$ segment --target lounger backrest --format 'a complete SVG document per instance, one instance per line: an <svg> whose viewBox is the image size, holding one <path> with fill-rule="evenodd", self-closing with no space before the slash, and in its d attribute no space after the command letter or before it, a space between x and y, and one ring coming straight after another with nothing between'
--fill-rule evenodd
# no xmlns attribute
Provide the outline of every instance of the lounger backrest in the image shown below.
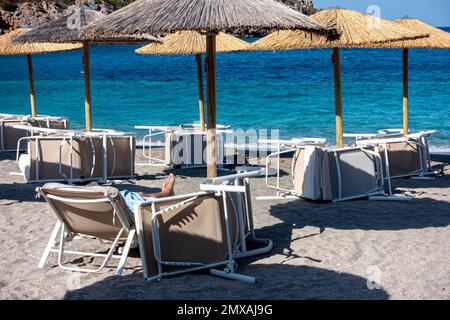
<svg viewBox="0 0 450 320"><path fill-rule="evenodd" d="M9 117L0 122L0 125L3 127L0 131L0 142L3 141L3 149L2 148L2 143L0 143L0 150L17 150L17 144L20 139L29 136L29 131L22 129L14 128L14 126L22 126L27 125L35 127L51 128L58 129L67 129L68 121L60 119L51 119L48 121L44 119L31 119L25 120L21 117Z"/></svg>
<svg viewBox="0 0 450 320"><path fill-rule="evenodd" d="M204 156L203 156L206 149L206 134L196 131L191 131L185 130L178 132L171 132L166 134L165 143L165 163L168 165L205 165Z"/></svg>
<svg viewBox="0 0 450 320"><path fill-rule="evenodd" d="M136 142L135 137L131 136L126 136L122 137L107 137L108 165L108 176L113 177L128 177L134 175L135 161L136 146Z"/></svg>
<svg viewBox="0 0 450 320"><path fill-rule="evenodd" d="M176 209L167 212L157 217L161 247L162 259L166 261L174 261L208 263L226 260L227 252L226 233L224 219L224 209L222 197L209 194L200 197ZM152 235L153 229L151 224L152 214L151 206L144 206L142 210L143 237L147 254L146 253L145 262L147 267L148 277L157 274L157 264L153 254L153 242ZM236 226L236 218L235 214L230 214L231 234L232 239L237 239L237 233L234 231ZM167 208L177 203L177 201L171 201L155 207L157 211Z"/></svg>
<svg viewBox="0 0 450 320"><path fill-rule="evenodd" d="M86 174L83 170L82 163L82 156L86 156L86 151L83 147L83 143L76 139L55 139L48 137L36 137L30 139L28 150L30 157L30 180L56 180L70 178L71 166L72 168L73 176L76 177L84 176ZM60 160L60 149L61 151L61 163Z"/></svg>
<svg viewBox="0 0 450 320"><path fill-rule="evenodd" d="M348 150L341 150L329 151L328 155L330 174L332 185L332 194L333 200L343 198L349 198L356 197L375 190L379 185L379 177L377 167L377 157L373 154L361 149L352 149Z"/></svg>
<svg viewBox="0 0 450 320"><path fill-rule="evenodd" d="M355 197L374 190L379 186L379 178L377 166L377 159L375 155L361 149L350 149L334 150L328 151L322 148L309 146L297 149L294 155L293 162L293 175L294 191L305 199L330 201Z"/></svg>
<svg viewBox="0 0 450 320"><path fill-rule="evenodd" d="M389 169L391 177L402 176L407 176L422 169L421 166L421 152L420 148L417 144L407 141L402 142L388 143L387 145L389 161ZM383 161L385 160L385 149L383 145L379 145L379 150L382 157Z"/></svg>
<svg viewBox="0 0 450 320"><path fill-rule="evenodd" d="M103 138L98 136L88 137L73 137L72 139L62 136L58 137L52 136L40 136L29 139L30 169L30 180L66 180L71 178L80 180L99 179L103 178ZM128 177L134 175L135 143L135 137L125 136L127 137L119 137L107 138L108 162L108 167L107 171L108 177Z"/></svg>
<svg viewBox="0 0 450 320"><path fill-rule="evenodd" d="M1 122L0 125L3 128L0 128L1 141L0 142L0 150L2 146L1 140L3 142L3 150L16 150L18 141L22 138L28 136L28 131L23 129L17 129L12 126L23 125L25 124L19 119L15 120L6 120Z"/></svg>
<svg viewBox="0 0 450 320"><path fill-rule="evenodd" d="M40 190L46 197L50 205L54 208L55 212L64 223L69 231L78 234L88 235L102 239L109 240L114 239L117 235L120 229L125 226L128 231L133 222L132 216L129 213L125 203L117 189L109 187L69 187L64 185L54 184L47 184ZM76 201L91 200L98 200L106 198L105 194L109 195L114 200L116 208L111 201L105 201L97 203L81 203ZM124 225L121 221L125 221ZM126 233L123 237L126 238ZM56 196L56 198L51 197Z"/></svg>
<svg viewBox="0 0 450 320"><path fill-rule="evenodd" d="M61 130L65 130L69 129L69 121L64 119L58 119L52 118L54 119L37 118L39 119L30 119L28 123L29 123L30 126L44 128L48 128Z"/></svg>

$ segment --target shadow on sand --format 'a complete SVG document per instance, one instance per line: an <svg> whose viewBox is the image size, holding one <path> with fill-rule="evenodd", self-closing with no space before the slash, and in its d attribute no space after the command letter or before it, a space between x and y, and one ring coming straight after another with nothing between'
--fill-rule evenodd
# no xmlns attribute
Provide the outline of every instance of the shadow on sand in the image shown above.
<svg viewBox="0 0 450 320"><path fill-rule="evenodd" d="M111 276L103 280L77 290L67 292L64 299L192 299L200 300L205 299L381 299L389 299L389 294L383 289L368 289L367 282L365 278L349 274L336 272L313 267L272 264L260 265L241 265L239 273L256 276L258 282L251 284L214 277L207 274L191 274L170 278L165 278L158 282L148 282L143 279L142 272L123 277Z"/></svg>

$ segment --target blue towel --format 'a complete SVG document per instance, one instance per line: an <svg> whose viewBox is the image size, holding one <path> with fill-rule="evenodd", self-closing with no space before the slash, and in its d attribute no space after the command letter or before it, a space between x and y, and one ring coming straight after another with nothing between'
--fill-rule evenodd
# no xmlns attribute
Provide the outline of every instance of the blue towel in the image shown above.
<svg viewBox="0 0 450 320"><path fill-rule="evenodd" d="M148 201L154 200L156 198L150 197L144 197L139 194L140 193L135 192L131 192L127 190L125 190L120 192L125 201L130 212L130 213L134 213L134 206L137 204Z"/></svg>

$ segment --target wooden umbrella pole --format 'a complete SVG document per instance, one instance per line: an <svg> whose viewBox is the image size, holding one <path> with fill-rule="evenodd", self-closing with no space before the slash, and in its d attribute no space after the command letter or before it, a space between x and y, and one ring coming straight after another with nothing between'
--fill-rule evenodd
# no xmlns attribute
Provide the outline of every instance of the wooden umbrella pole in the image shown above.
<svg viewBox="0 0 450 320"><path fill-rule="evenodd" d="M335 94L335 103L336 125L336 148L343 148L344 144L343 141L343 128L342 105L342 95L340 62L340 48L333 48L333 56L334 72Z"/></svg>
<svg viewBox="0 0 450 320"><path fill-rule="evenodd" d="M31 112L31 117L33 117L33 118L37 116L36 107L35 91L34 82L34 75L33 68L32 55L28 53L27 57L28 63L28 70L30 86L30 92Z"/></svg>
<svg viewBox="0 0 450 320"><path fill-rule="evenodd" d="M216 33L208 33L206 36L206 49L207 81L207 157L207 174L208 178L212 178L217 177L216 141Z"/></svg>
<svg viewBox="0 0 450 320"><path fill-rule="evenodd" d="M408 89L408 62L409 59L408 54L408 49L406 48L404 49L403 50L403 135L406 136L409 134L409 107L408 98L409 94Z"/></svg>
<svg viewBox="0 0 450 320"><path fill-rule="evenodd" d="M205 126L204 107L204 103L203 84L202 63L202 59L201 54L196 54L197 67L198 79L199 100L199 112L200 118L201 132L205 132Z"/></svg>
<svg viewBox="0 0 450 320"><path fill-rule="evenodd" d="M91 102L90 79L90 71L89 48L89 44L86 40L83 43L83 59L84 69L85 91L85 111L86 131L91 133L92 129L92 123Z"/></svg>

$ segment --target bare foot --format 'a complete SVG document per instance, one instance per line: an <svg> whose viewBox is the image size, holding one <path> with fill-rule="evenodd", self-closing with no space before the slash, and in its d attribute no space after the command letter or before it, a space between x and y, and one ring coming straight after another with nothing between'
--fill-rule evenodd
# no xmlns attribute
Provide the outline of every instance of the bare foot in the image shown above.
<svg viewBox="0 0 450 320"><path fill-rule="evenodd" d="M174 196L175 192L174 191L175 180L175 176L171 173L164 183L162 187L162 191L158 193L157 193L146 194L141 192L139 194L144 197L148 197L159 198Z"/></svg>

